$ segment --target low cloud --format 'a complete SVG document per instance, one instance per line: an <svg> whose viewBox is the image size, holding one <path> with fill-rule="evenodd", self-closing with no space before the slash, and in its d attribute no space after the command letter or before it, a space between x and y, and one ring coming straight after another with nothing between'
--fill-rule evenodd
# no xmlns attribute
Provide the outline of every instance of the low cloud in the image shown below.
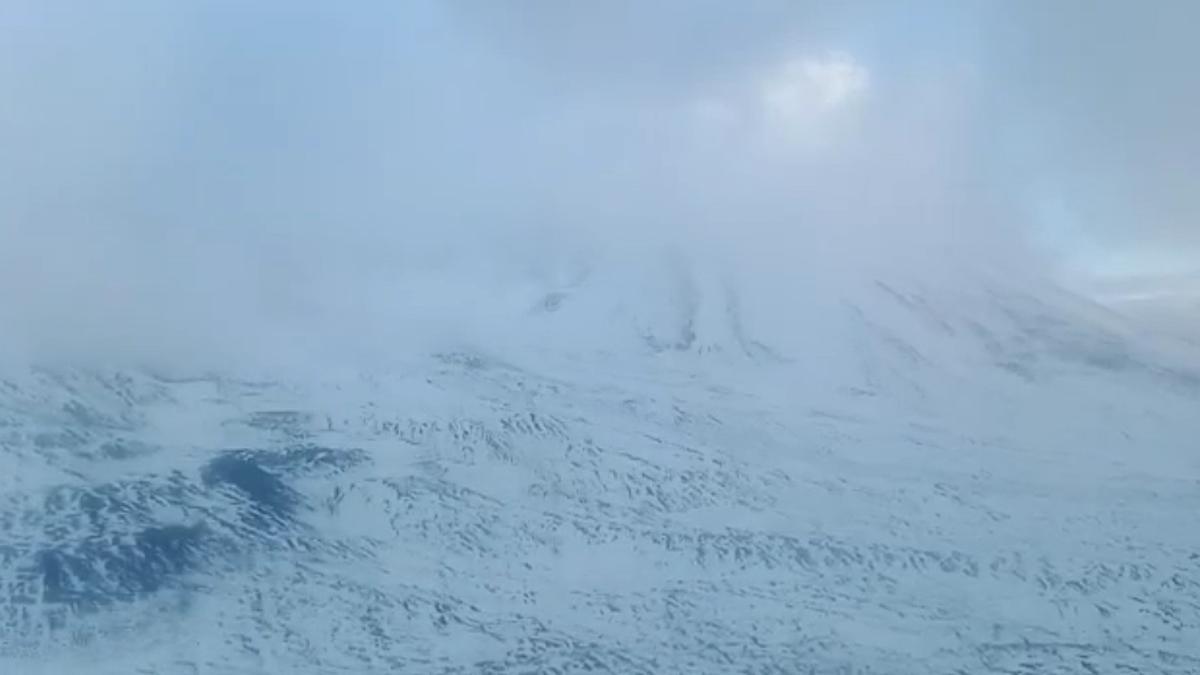
<svg viewBox="0 0 1200 675"><path fill-rule="evenodd" d="M0 291L6 350L53 356L213 365L338 358L359 362L463 335L489 336L540 292L604 264L630 274L680 256L787 296L789 286L873 269L926 270L973 259L1039 270L1027 244L1037 191L1051 191L1072 210L1099 209L1071 181L1055 182L1074 167L1067 153L1043 157L1037 134L1063 128L1066 100L1027 86L1023 60L992 46L996 31L962 44L991 14L932 2L898 13L885 4L761 3L761 12L734 11L725 3L550 3L525 6L414 2L391 6L268 2L253 6L132 4L119 11L89 3L13 2L0 9L0 116ZM1057 82L1075 82L1064 53L1052 52ZM998 137L1034 148L1012 156L996 148ZM1095 123L1073 139L1095 139L1112 125ZM912 15L936 29L916 41ZM1043 110L1046 123L1009 112ZM1051 172L1023 171L1034 160ZM1033 21L1022 8L1011 21Z"/></svg>

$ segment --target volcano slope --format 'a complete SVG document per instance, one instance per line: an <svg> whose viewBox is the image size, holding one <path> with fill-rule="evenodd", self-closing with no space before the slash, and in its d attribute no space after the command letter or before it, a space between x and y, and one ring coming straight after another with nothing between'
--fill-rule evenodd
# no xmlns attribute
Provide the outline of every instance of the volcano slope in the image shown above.
<svg viewBox="0 0 1200 675"><path fill-rule="evenodd" d="M169 377L146 370L10 367L0 383L0 670L9 673L1193 673L1200 671L1200 454L1200 378L1183 363L1142 347L1102 316L1068 298L989 289L951 295L896 283L874 282L816 312L805 340L783 347L750 337L733 294L692 294L649 321L626 313L627 349L451 349L358 374L251 380L235 376ZM571 312L595 314L585 291L547 293L521 321L578 325Z"/></svg>

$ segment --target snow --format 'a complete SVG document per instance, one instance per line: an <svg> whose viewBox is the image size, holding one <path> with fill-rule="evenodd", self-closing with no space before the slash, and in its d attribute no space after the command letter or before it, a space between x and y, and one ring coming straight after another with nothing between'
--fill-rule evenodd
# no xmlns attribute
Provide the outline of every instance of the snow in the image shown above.
<svg viewBox="0 0 1200 675"><path fill-rule="evenodd" d="M512 327L493 344L411 355L371 372L258 381L227 375L168 379L148 372L9 367L0 384L0 671L17 673L724 672L952 673L1197 672L1200 668L1200 554L1193 520L1200 509L1200 374L1181 359L1144 345L1115 318L1066 294L987 281L954 289L897 278L844 286L839 295L794 299L801 331L767 334L761 306L718 277L617 285L597 275L554 292L552 302L514 303Z"/></svg>

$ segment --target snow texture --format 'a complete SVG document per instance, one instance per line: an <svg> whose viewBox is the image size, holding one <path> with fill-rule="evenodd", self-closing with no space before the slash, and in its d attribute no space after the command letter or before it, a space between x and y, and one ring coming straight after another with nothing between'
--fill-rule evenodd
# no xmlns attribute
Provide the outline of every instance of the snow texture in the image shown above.
<svg viewBox="0 0 1200 675"><path fill-rule="evenodd" d="M146 372L10 366L0 383L0 672L9 673L1020 673L1200 673L1200 453L1200 374L1181 360L1142 347L1105 314L1069 296L984 283L952 292L893 281L863 284L823 303L804 339L784 346L751 334L738 295L716 283L687 286L660 308L634 311L584 283L549 291L517 317L540 351L520 347L446 351L368 373L259 381L225 375L184 378Z"/></svg>

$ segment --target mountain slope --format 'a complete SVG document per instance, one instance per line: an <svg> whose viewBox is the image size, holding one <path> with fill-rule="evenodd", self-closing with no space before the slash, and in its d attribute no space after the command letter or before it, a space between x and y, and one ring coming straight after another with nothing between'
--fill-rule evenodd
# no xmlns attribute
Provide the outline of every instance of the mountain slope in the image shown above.
<svg viewBox="0 0 1200 675"><path fill-rule="evenodd" d="M1141 348L1108 319L1066 297L982 285L971 292L935 293L917 284L872 282L814 309L797 303L810 328L782 339L761 338L734 288L715 283L667 293L659 306L599 293L584 283L522 313L532 343L591 332L589 340L535 351L450 351L362 374L252 382L222 375L180 379L138 371L14 369L0 385L0 663L13 672L279 673L284 672L712 672L1011 673L1194 672L1200 668L1200 556L1195 547L1200 377Z"/></svg>

